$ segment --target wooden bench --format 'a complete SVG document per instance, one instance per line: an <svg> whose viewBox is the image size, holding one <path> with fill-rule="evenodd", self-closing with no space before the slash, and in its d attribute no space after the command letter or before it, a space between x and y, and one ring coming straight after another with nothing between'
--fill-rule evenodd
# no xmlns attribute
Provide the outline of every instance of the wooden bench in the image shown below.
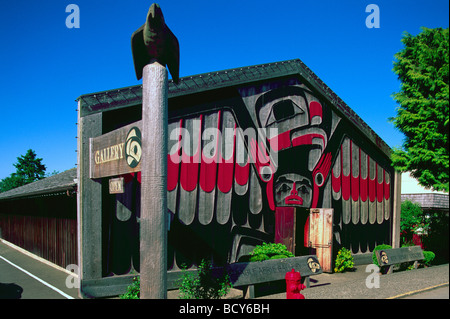
<svg viewBox="0 0 450 319"><path fill-rule="evenodd" d="M227 265L225 269L229 276L234 288L239 288L243 290L245 298L254 298L254 285L273 281L284 280L286 273L293 269L301 274L301 278L305 278L304 284L309 288L309 277L315 275L322 273L323 271L315 255L302 256L280 259L269 260L258 262L245 262L235 263ZM169 289L174 289L181 275L181 271L172 272L168 271L168 285ZM213 273L219 274L223 272L223 267L218 267L213 269ZM190 271L195 272L195 270L188 270Z"/></svg>
<svg viewBox="0 0 450 319"><path fill-rule="evenodd" d="M423 252L420 246L412 246L408 247L396 248L391 249L379 250L375 251L378 263L381 267L387 267L387 274L392 273L394 265L406 262L410 262L414 261L414 268L417 269L418 263L419 260L423 260L424 258Z"/></svg>
<svg viewBox="0 0 450 319"><path fill-rule="evenodd" d="M234 287L247 291L247 297L254 298L254 285L256 284L285 279L285 274L293 269L300 272L305 285L309 288L309 277L315 275L322 273L323 271L315 255L307 255L309 256L294 257L282 259L269 260L260 262L247 262L235 263L227 265L226 270ZM108 297L120 295L126 292L127 288L138 274L132 275L105 277L97 279L81 279L81 284L84 297L89 298ZM172 270L167 272L167 286L168 290L178 289L182 275L182 271L178 270L174 271ZM213 273L220 275L223 271L223 267L218 267L213 269ZM189 269L188 272L196 274L197 269Z"/></svg>

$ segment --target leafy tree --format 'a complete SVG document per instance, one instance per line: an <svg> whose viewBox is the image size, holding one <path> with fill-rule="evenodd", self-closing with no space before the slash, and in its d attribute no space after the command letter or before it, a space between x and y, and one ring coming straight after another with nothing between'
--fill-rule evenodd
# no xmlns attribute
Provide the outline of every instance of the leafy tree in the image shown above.
<svg viewBox="0 0 450 319"><path fill-rule="evenodd" d="M420 205L412 202L408 200L406 200L401 203L401 213L400 228L402 232L407 231L407 232L414 231L417 225L421 224L424 218L422 209Z"/></svg>
<svg viewBox="0 0 450 319"><path fill-rule="evenodd" d="M397 116L390 119L393 123L405 136L402 148L394 149L392 157L393 164L396 169L403 172L410 171L412 176L423 186L438 191L449 191L449 115L449 29L438 28L434 29L422 28L422 32L415 37L406 32L402 39L404 48L396 54L393 71L397 74L401 84L400 92L394 93L393 97L399 105L397 109Z"/></svg>
<svg viewBox="0 0 450 319"><path fill-rule="evenodd" d="M17 163L12 165L16 168L16 172L11 174L10 176L0 181L0 192L4 192L11 189L28 184L41 179L45 177L46 166L42 164L42 158L38 158L35 152L31 148L25 153L27 154L17 157Z"/></svg>

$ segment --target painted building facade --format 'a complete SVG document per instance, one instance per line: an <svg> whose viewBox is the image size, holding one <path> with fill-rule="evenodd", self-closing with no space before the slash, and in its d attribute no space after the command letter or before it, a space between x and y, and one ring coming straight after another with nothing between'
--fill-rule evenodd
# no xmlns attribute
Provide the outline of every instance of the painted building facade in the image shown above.
<svg viewBox="0 0 450 319"><path fill-rule="evenodd" d="M169 132L167 193L170 224L168 232L168 272L176 272L184 265L195 267L202 258L210 258L218 265L243 261L255 246L265 242L282 242L296 255L306 255L324 247L313 246L314 228L310 227L311 209L332 209L330 224L331 235L326 248L333 254L341 247L349 248L355 254L370 252L377 244L395 242L396 213L394 180L395 174L389 158L390 148L361 119L309 69L299 59L209 73L180 79L179 85L169 82ZM124 194L109 194L107 188L108 178L90 178L89 173L89 140L129 125L138 133L141 116L142 86L137 86L79 96L78 209L80 252L79 258L87 294L94 295L119 277L139 272L140 173L124 174ZM139 160L139 147L129 147L134 160ZM135 140L140 135L133 133Z"/></svg>

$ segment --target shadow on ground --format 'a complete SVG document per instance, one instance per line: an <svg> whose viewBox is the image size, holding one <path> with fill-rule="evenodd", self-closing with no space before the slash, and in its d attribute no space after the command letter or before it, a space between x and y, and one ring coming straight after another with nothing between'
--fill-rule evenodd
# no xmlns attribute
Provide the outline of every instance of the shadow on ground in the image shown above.
<svg viewBox="0 0 450 319"><path fill-rule="evenodd" d="M23 288L13 283L8 284L0 283L0 299L20 299L22 296Z"/></svg>

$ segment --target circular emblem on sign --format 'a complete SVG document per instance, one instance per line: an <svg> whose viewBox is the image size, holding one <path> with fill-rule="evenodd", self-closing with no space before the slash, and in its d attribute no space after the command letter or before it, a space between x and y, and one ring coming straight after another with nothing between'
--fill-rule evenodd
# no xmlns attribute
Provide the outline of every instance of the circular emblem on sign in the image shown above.
<svg viewBox="0 0 450 319"><path fill-rule="evenodd" d="M314 258L313 257L309 257L307 260L307 264L310 270L314 273L315 273L320 270L320 265L318 261Z"/></svg>
<svg viewBox="0 0 450 319"><path fill-rule="evenodd" d="M139 164L141 157L142 153L141 140L141 133L138 127L132 127L128 133L126 139L125 148L126 162L131 168L135 168Z"/></svg>
<svg viewBox="0 0 450 319"><path fill-rule="evenodd" d="M381 251L380 254L380 258L382 263L384 264L388 264L389 262L388 257L385 251Z"/></svg>

